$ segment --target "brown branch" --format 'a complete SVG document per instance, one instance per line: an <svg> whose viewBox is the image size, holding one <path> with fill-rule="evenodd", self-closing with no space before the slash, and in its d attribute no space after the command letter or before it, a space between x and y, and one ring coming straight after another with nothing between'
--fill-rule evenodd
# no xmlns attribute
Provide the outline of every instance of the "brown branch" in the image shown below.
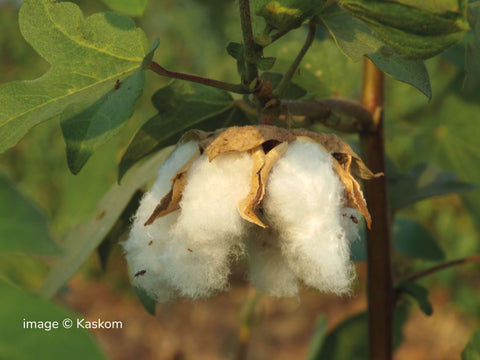
<svg viewBox="0 0 480 360"><path fill-rule="evenodd" d="M252 92L248 87L242 84L234 84L216 80L188 74L170 71L164 68L157 63L153 61L147 66L147 68L160 75L168 77L202 84L209 86L240 94L248 94Z"/></svg>
<svg viewBox="0 0 480 360"><path fill-rule="evenodd" d="M480 254L476 255L470 256L463 258L454 260L437 265L425 270L421 271L406 278L404 281L413 282L442 270L455 266L468 263L480 261Z"/></svg>
<svg viewBox="0 0 480 360"><path fill-rule="evenodd" d="M246 65L247 75L248 82L250 83L255 80L258 76L258 70L256 65L257 53L259 49L258 45L255 43L252 28L250 10L250 4L249 0L239 0L239 5L241 25L245 52Z"/></svg>
<svg viewBox="0 0 480 360"><path fill-rule="evenodd" d="M320 123L327 127L340 131L348 133L358 133L370 127L373 122L373 115L362 105L346 99L330 98L325 99L308 101L281 101L281 107L286 110L288 115L301 116L305 116L310 124L315 123Z"/></svg>
<svg viewBox="0 0 480 360"><path fill-rule="evenodd" d="M393 317L394 295L391 262L391 229L388 208L386 177L379 178L370 180L365 183L365 196L373 221L371 230L367 232L367 262L369 338L370 360L392 360L393 346ZM360 143L364 162L374 172L385 172L385 152L383 119L384 89L384 75L368 58L364 59L363 79L361 99L362 105L372 114L373 120L369 128L360 133Z"/></svg>

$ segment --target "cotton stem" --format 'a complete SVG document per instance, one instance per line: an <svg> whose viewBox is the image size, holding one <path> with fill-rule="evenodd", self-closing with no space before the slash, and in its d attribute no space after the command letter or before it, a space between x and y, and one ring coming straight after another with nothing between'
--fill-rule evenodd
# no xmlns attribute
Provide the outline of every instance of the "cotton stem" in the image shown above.
<svg viewBox="0 0 480 360"><path fill-rule="evenodd" d="M256 61L258 49L258 47L255 42L254 39L251 21L250 8L250 4L249 0L239 0L239 5L241 25L245 52L247 76L249 83L253 81L258 78L258 70L256 65Z"/></svg>
<svg viewBox="0 0 480 360"><path fill-rule="evenodd" d="M391 231L387 196L386 177L382 177L365 182L365 196L373 221L371 230L367 232L367 263L369 335L370 360L392 360L393 344L393 324L394 296L391 263ZM362 105L373 115L373 122L369 128L360 133L360 144L364 162L374 172L385 172L385 153L383 107L384 103L384 74L366 57L364 61L362 91L361 99Z"/></svg>

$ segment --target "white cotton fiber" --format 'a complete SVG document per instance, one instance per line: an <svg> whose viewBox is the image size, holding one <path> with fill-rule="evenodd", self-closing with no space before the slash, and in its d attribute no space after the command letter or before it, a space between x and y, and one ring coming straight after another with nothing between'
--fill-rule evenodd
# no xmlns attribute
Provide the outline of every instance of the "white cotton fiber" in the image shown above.
<svg viewBox="0 0 480 360"><path fill-rule="evenodd" d="M353 269L350 261L347 235L341 225L342 218L343 186L333 170L332 164L333 158L319 144L298 141L290 144L286 153L274 166L268 180L265 198L263 202L266 216L269 222L280 234L280 245L287 262L294 273L308 285L325 292L343 293L348 292L353 276Z"/></svg>
<svg viewBox="0 0 480 360"><path fill-rule="evenodd" d="M193 298L207 296L218 290L225 289L228 285L230 258L242 252L243 244L242 236L245 230L246 223L240 216L237 209L237 204L249 193L253 163L252 155L245 153L226 153L217 157L210 163L206 155L202 155L192 166L188 171L187 184L183 192L181 203L181 212L169 235L170 239L160 258L165 267L165 275L171 286L177 288L181 295Z"/></svg>
<svg viewBox="0 0 480 360"><path fill-rule="evenodd" d="M191 157L198 150L198 145L194 142L188 142L177 147L159 170L157 178L150 192L145 194L136 213L129 238L122 244L125 251L130 273L136 286L143 288L149 295L161 301L169 300L174 294L173 289L167 284L159 258L168 239L168 231L178 217L178 213L172 213L155 221L152 225L144 226L145 222L150 216L162 198L170 189L170 180Z"/></svg>
<svg viewBox="0 0 480 360"><path fill-rule="evenodd" d="M198 143L191 142L178 146L158 172L158 177L151 190L144 196L136 213L128 240L123 244L134 285L141 288L158 301L167 301L179 296L194 298L206 297L227 288L231 262L240 256L246 255L252 286L268 296L281 297L297 296L300 282L324 292L345 293L349 291L353 276L353 266L349 259L349 242L358 237L357 222L360 215L357 211L344 207L344 188L333 168L333 157L318 143L296 141L290 143L287 150L274 165L266 181L266 194L257 212L263 212L262 220L271 227L266 229L245 220L239 215L238 205L251 191L254 160L250 152L224 152L210 162L205 154L197 158L188 170L179 209L157 219L149 226L144 225L160 201L171 189L171 179L191 158L198 149Z"/></svg>
<svg viewBox="0 0 480 360"><path fill-rule="evenodd" d="M278 235L274 230L255 227L248 238L246 243L247 245L246 249L250 280L253 287L265 295L275 297L292 297L298 295L298 282L295 275L290 268L282 254L279 244Z"/></svg>

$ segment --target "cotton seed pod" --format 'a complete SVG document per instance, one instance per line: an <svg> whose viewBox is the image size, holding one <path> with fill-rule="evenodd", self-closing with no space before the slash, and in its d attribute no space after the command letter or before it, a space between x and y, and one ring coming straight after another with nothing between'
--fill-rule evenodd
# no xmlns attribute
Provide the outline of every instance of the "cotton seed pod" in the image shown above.
<svg viewBox="0 0 480 360"><path fill-rule="evenodd" d="M325 2L324 0L257 0L255 4L255 11L257 15L263 17L269 26L280 31L286 31L297 28L305 21L321 10Z"/></svg>
<svg viewBox="0 0 480 360"><path fill-rule="evenodd" d="M349 258L349 242L357 237L358 218L363 214L369 227L371 220L357 178L368 179L382 175L372 173L346 143L334 135L315 133L304 130L287 130L269 126L230 127L210 134L199 131L190 132L183 137L170 157L161 168L153 188L145 195L137 212L129 238L124 245L134 284L159 301L167 301L179 296L194 298L206 297L227 288L231 262L242 256L246 256L252 286L269 296L293 296L297 294L300 282L324 292L347 293L355 273Z"/></svg>

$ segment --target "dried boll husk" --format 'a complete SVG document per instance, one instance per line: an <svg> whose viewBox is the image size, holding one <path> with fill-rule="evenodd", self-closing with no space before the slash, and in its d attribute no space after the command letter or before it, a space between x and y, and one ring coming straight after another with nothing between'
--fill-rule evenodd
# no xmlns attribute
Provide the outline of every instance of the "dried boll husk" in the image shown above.
<svg viewBox="0 0 480 360"><path fill-rule="evenodd" d="M304 130L289 130L268 126L247 126L228 128L209 133L197 130L185 134L170 157L159 171L159 175L153 187L144 197L137 212L129 238L123 245L134 284L159 301L169 301L179 296L195 299L206 297L227 288L231 262L240 257L246 257L252 285L266 295L278 297L296 296L301 282L320 291L344 294L350 291L354 271L349 254L349 243L358 237L358 218L362 213L369 226L371 220L357 179L368 179L381 175L372 173L346 143L334 135L314 133Z"/></svg>
<svg viewBox="0 0 480 360"><path fill-rule="evenodd" d="M233 152L248 152L252 154L254 159L250 192L238 205L238 209L243 219L265 228L269 227L256 215L256 210L260 208L271 168L287 149L289 144L295 141L304 141L317 143L335 158L334 170L339 177L345 188L345 206L355 209L364 216L369 230L371 226L371 218L359 184L355 178L369 180L383 175L383 173L375 174L369 170L357 154L353 151L349 145L334 134L315 133L304 129L297 129L289 130L272 126L261 125L257 126L232 127L212 133L208 133L197 130L186 134L179 143L189 140L197 140L199 144L199 152L195 153L192 157L172 179L172 187L170 191L160 202L145 224L149 225L158 218L178 209L182 191L185 185L185 175L193 162L197 159L200 154L206 154L211 161L221 154Z"/></svg>

